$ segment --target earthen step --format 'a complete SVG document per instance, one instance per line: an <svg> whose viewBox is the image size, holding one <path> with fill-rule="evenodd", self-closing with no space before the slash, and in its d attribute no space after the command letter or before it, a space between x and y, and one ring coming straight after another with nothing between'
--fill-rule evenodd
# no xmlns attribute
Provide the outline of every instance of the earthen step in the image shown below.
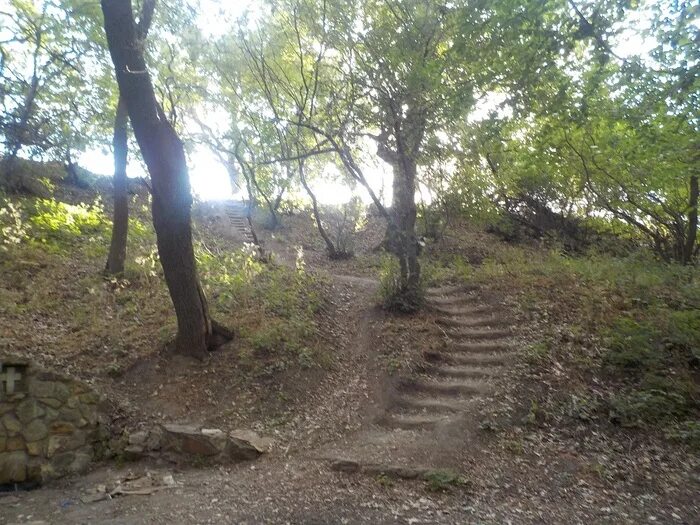
<svg viewBox="0 0 700 525"><path fill-rule="evenodd" d="M400 382L400 388L404 391L411 391L442 395L466 395L470 396L479 395L487 393L491 390L490 386L480 380L468 379L452 380L448 381L407 379Z"/></svg>
<svg viewBox="0 0 700 525"><path fill-rule="evenodd" d="M410 429L420 429L431 428L443 422L447 419L445 416L433 415L410 415L398 414L396 415L385 415L381 417L376 421L379 425L392 428L412 430Z"/></svg>
<svg viewBox="0 0 700 525"><path fill-rule="evenodd" d="M458 295L444 296L427 296L427 303L433 307L457 305L474 304L480 299L476 295L472 295L467 293L463 293Z"/></svg>
<svg viewBox="0 0 700 525"><path fill-rule="evenodd" d="M432 396L428 397L420 397L413 395L404 395L396 396L392 401L392 406L400 409L436 412L457 412L464 409L464 402L455 401L454 398L441 398Z"/></svg>
<svg viewBox="0 0 700 525"><path fill-rule="evenodd" d="M427 468L410 466L370 463L366 463L345 458L324 458L331 462L330 468L335 471L349 473L360 473L374 476L381 475L399 479L405 479L409 480L418 479L429 479L431 475L439 470L435 468Z"/></svg>
<svg viewBox="0 0 700 525"><path fill-rule="evenodd" d="M470 329L467 328L463 329L450 329L445 332L448 337L453 340L490 340L499 339L511 336L512 334L510 330L500 329Z"/></svg>
<svg viewBox="0 0 700 525"><path fill-rule="evenodd" d="M454 316L452 317L441 317L437 319L438 323L445 326L459 328L498 326L500 326L511 323L504 317L489 316L487 317L484 316L480 317L476 316L472 317L464 316Z"/></svg>
<svg viewBox="0 0 700 525"><path fill-rule="evenodd" d="M484 341L482 342L454 342L448 343L446 349L450 352L470 353L495 352L507 352L511 350L511 346L501 342Z"/></svg>
<svg viewBox="0 0 700 525"><path fill-rule="evenodd" d="M495 368L487 366L465 365L458 365L445 364L441 365L426 365L421 371L422 373L430 375L457 378L478 378L491 377L498 374L498 370Z"/></svg>
<svg viewBox="0 0 700 525"><path fill-rule="evenodd" d="M504 364L513 359L513 354L504 352L500 353L483 352L483 353L474 352L468 353L448 353L430 352L424 354L425 359L434 363L443 363L455 365L470 365L474 366L487 365L495 366Z"/></svg>
<svg viewBox="0 0 700 525"><path fill-rule="evenodd" d="M438 287L434 287L426 289L426 295L430 297L439 296L444 296L457 294L476 289L476 287L468 285L447 285Z"/></svg>
<svg viewBox="0 0 700 525"><path fill-rule="evenodd" d="M447 316L468 316L477 315L492 314L496 312L496 307L489 305L482 305L468 306L470 305L461 306L457 305L453 306L444 306L434 305L433 309L440 314Z"/></svg>

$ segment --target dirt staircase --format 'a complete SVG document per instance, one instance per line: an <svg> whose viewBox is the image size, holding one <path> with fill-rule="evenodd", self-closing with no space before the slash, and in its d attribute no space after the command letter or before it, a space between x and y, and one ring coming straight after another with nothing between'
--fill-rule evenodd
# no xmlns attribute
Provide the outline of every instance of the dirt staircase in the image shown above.
<svg viewBox="0 0 700 525"><path fill-rule="evenodd" d="M235 236L240 238L244 242L249 243L253 243L254 239L251 232L247 217L247 205L244 201L236 200L225 201L225 213L228 218Z"/></svg>
<svg viewBox="0 0 700 525"><path fill-rule="evenodd" d="M331 468L349 472L384 473L401 477L415 478L437 469L454 469L468 454L469 442L475 439L480 419L480 409L488 405L490 398L495 392L495 384L513 357L513 332L506 317L498 307L481 301L476 290L452 286L428 290L427 303L436 315L436 336L442 336L445 342L439 350L423 351L420 365L413 373L397 378L390 388L382 411L374 419L373 424L323 452L324 459L331 461Z"/></svg>

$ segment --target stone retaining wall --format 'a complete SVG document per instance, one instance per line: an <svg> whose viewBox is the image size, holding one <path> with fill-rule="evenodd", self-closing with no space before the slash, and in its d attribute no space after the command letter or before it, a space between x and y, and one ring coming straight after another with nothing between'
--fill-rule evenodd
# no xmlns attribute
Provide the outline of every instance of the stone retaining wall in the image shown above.
<svg viewBox="0 0 700 525"><path fill-rule="evenodd" d="M108 435L99 396L85 384L58 374L42 370L28 360L0 354L0 485L28 482L40 482L72 473L84 471L99 453Z"/></svg>

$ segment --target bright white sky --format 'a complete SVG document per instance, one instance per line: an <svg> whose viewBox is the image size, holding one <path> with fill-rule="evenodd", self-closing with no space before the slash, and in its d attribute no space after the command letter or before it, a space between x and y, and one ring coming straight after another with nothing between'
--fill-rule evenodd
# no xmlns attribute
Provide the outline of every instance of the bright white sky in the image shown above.
<svg viewBox="0 0 700 525"><path fill-rule="evenodd" d="M192 189L202 200L216 200L244 197L240 190L231 187L227 171L214 154L206 146L196 146L188 158ZM210 35L218 36L231 28L234 20L247 11L253 19L258 13L255 0L200 0L200 18L198 22L201 29ZM370 202L369 197L361 186L353 190L343 182L343 178L334 167L327 174L336 173L335 180L316 181L313 186L319 200L325 204L341 204L348 201L357 193L365 202ZM646 54L654 45L653 41L645 40L639 33L649 25L642 11L633 21L633 28L624 32L615 46L618 55L625 57L635 54ZM373 158L363 163L363 168L370 184L377 193L383 193L388 205L391 199L391 183L392 175L389 166L375 156L367 156ZM113 160L110 152L93 150L82 155L79 160L82 165L94 173L109 176L113 173ZM468 119L473 122L484 119L504 98L497 93L493 93L482 99ZM130 176L141 176L145 174L140 165L132 159L128 170ZM208 116L201 115L207 120Z"/></svg>

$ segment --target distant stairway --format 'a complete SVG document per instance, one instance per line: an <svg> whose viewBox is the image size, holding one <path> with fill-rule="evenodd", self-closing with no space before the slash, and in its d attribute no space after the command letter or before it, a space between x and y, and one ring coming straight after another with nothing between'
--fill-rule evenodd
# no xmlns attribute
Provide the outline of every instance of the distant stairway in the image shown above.
<svg viewBox="0 0 700 525"><path fill-rule="evenodd" d="M242 241L246 243L254 243L255 241L250 228L247 217L247 205L244 201L236 200L232 200L225 203L225 210L235 235L241 238Z"/></svg>

